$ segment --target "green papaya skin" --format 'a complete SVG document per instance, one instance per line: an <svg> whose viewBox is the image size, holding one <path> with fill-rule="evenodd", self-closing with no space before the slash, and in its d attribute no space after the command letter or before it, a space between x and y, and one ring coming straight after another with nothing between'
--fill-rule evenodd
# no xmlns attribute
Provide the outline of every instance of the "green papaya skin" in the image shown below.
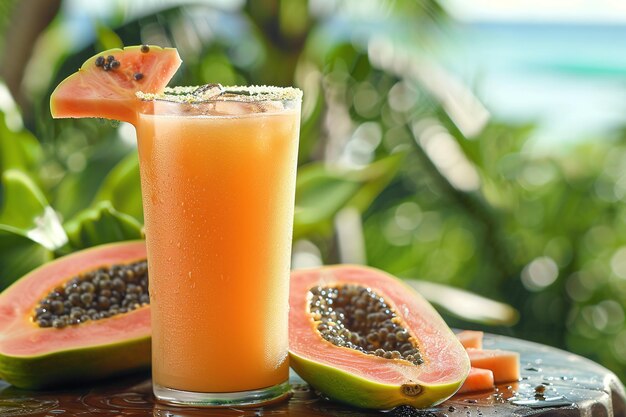
<svg viewBox="0 0 626 417"><path fill-rule="evenodd" d="M102 346L82 348L36 356L8 356L0 354L0 377L18 388L27 389L38 389L53 388L58 386L98 380L118 375L148 370L150 366L151 351L150 336L138 339L121 341Z"/></svg>
<svg viewBox="0 0 626 417"><path fill-rule="evenodd" d="M306 359L290 352L290 365L298 374L314 388L331 398L343 403L361 408L370 409L388 410L401 405L410 405L417 408L424 408L436 405L453 395L459 389L460 384L456 382L445 384L426 386L415 384L399 385L383 384L368 380L347 372L312 361Z"/></svg>

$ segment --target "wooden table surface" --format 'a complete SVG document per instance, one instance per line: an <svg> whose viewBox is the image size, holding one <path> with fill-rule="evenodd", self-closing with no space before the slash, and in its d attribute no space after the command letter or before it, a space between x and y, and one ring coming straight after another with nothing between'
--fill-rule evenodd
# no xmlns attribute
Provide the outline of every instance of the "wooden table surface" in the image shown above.
<svg viewBox="0 0 626 417"><path fill-rule="evenodd" d="M386 414L349 408L319 397L296 375L292 374L291 378L294 394L289 401L271 407L247 409L209 409L173 407L155 403L151 391L151 381L148 375L137 375L79 388L51 391L25 391L14 388L0 380L0 417L17 416L157 416L161 417L190 416L338 416L371 416L408 417L414 416L435 417L449 417L528 416L532 415L551 416L561 416L626 417L625 388L615 375L595 363L570 353L529 342L501 336L485 335L485 348L499 348L518 351L521 355L522 378L519 382L500 386L494 391L454 397L437 407L428 410L398 409ZM535 387L541 384L545 385L544 399L535 399Z"/></svg>

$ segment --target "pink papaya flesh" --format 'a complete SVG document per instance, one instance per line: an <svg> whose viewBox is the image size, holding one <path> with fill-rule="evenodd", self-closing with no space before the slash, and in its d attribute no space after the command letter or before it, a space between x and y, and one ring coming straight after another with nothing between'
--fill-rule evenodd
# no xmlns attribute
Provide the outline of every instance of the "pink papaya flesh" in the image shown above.
<svg viewBox="0 0 626 417"><path fill-rule="evenodd" d="M494 387L494 376L492 370L472 367L467 377L462 386L457 393L458 394L468 393L473 392L478 392L492 390Z"/></svg>
<svg viewBox="0 0 626 417"><path fill-rule="evenodd" d="M430 304L412 289L396 278L382 271L368 267L344 265L292 271L290 294L289 333L291 367L307 382L330 398L358 407L376 409L389 409L402 405L424 408L438 404L451 396L459 389L469 372L470 364L465 350L454 334ZM413 363L403 359L381 357L345 346L337 346L321 336L319 329L319 317L311 313L310 302L314 288L344 288L348 284L368 289L384 299L388 308L396 314L394 322L409 332L410 338L420 351L422 363ZM353 319L346 317L346 323Z"/></svg>
<svg viewBox="0 0 626 417"><path fill-rule="evenodd" d="M464 330L456 334L456 336L465 348L469 348L482 349L482 342L484 334L482 331Z"/></svg>
<svg viewBox="0 0 626 417"><path fill-rule="evenodd" d="M69 118L94 117L111 119L135 123L142 102L135 96L138 91L157 94L162 93L182 62L176 49L147 45L142 45L104 51L88 59L79 70L60 83L51 95L50 103L51 113L54 118Z"/></svg>
<svg viewBox="0 0 626 417"><path fill-rule="evenodd" d="M517 381L520 379L520 362L519 353L496 349L492 350L488 349L478 349L468 348L467 352L469 356L472 367L488 369L493 372L494 380L495 384Z"/></svg>
<svg viewBox="0 0 626 417"><path fill-rule="evenodd" d="M17 387L34 389L103 378L113 375L148 368L150 364L150 317L149 306L145 305L124 313L61 328L41 327L35 322L33 314L42 299L52 291L76 276L114 265L125 265L147 259L144 241L134 241L99 246L71 254L41 266L20 279L0 294L0 377Z"/></svg>
<svg viewBox="0 0 626 417"><path fill-rule="evenodd" d="M490 390L494 389L496 383L510 383L519 380L520 374L519 354L515 352L496 350L482 350L484 333L480 331L464 330L457 333L457 337L467 350L469 355L472 366L471 370L463 385L457 394L476 392Z"/></svg>

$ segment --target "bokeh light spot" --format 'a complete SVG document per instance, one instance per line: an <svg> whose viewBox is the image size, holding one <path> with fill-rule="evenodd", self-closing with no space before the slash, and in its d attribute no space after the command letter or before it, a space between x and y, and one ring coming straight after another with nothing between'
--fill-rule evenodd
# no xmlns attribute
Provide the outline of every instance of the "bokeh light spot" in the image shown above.
<svg viewBox="0 0 626 417"><path fill-rule="evenodd" d="M626 247L621 247L615 251L612 257L610 262L611 270L614 274L623 279L626 279Z"/></svg>
<svg viewBox="0 0 626 417"><path fill-rule="evenodd" d="M521 279L523 284L528 290L535 291L539 291L555 282L558 276L558 267L555 261L549 257L539 257L530 262L523 270L521 274Z"/></svg>
<svg viewBox="0 0 626 417"><path fill-rule="evenodd" d="M85 155L81 152L75 152L68 156L66 163L69 170L73 172L79 172L83 171L86 166L87 162Z"/></svg>
<svg viewBox="0 0 626 417"><path fill-rule="evenodd" d="M617 334L613 341L612 348L613 352L618 360L626 365L626 330L623 330Z"/></svg>
<svg viewBox="0 0 626 417"><path fill-rule="evenodd" d="M419 225L422 220L422 212L418 204L411 202L406 202L401 204L396 208L395 215L395 221L399 228L409 231L413 230Z"/></svg>
<svg viewBox="0 0 626 417"><path fill-rule="evenodd" d="M565 289L568 295L571 299L575 301L582 302L589 300L591 298L592 292L585 284L584 279L581 279L581 273L574 273L570 275L565 284Z"/></svg>

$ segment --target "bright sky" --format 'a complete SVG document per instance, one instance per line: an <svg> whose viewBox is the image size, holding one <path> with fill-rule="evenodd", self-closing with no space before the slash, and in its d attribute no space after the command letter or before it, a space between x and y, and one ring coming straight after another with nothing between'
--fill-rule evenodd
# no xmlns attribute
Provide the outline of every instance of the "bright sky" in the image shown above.
<svg viewBox="0 0 626 417"><path fill-rule="evenodd" d="M626 1L622 0L441 0L445 7L457 18L464 21L534 21L608 23L626 23Z"/></svg>

